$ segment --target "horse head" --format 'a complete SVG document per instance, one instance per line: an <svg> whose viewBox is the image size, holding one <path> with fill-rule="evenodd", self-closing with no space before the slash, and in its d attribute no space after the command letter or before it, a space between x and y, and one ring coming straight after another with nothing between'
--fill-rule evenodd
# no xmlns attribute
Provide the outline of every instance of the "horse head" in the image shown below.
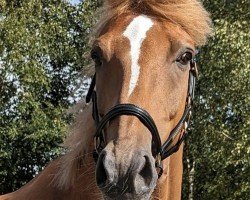
<svg viewBox="0 0 250 200"><path fill-rule="evenodd" d="M96 123L95 148L94 156L96 160L96 178L97 184L107 199L149 199L163 171L167 173L166 165L162 166L162 161L173 153L177 151L183 141L189 119L197 71L194 59L197 46L202 43L208 32L207 14L201 23L196 25L205 26L206 30L199 30L187 31L189 24L179 25L177 16L177 22L168 17L164 19L164 11L161 12L154 7L163 5L165 3L154 1L141 1L137 3L133 1L125 1L129 3L126 11L118 12L121 4L113 4L118 14L109 18L100 26L98 36L94 39L91 56L95 63L95 73L90 90L87 97L87 101L93 100L93 116ZM191 30L195 19L187 19L190 13L181 13L177 10L176 16L183 15L182 21L189 22ZM196 8L200 11L205 12L201 6L196 1Z"/></svg>

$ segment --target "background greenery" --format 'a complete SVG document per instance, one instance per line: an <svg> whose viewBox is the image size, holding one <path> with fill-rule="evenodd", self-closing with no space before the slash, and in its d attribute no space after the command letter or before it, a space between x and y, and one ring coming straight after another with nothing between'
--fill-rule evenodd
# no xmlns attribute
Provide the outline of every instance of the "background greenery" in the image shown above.
<svg viewBox="0 0 250 200"><path fill-rule="evenodd" d="M65 115L65 110L83 96L85 87L79 87L85 78L85 67L90 62L85 55L89 52L88 37L95 19L94 11L101 4L96 0L86 0L77 5L72 5L64 0L0 0L0 194L15 190L30 180L50 160L57 156L61 150L59 146L66 132L70 118ZM250 2L246 0L218 0L212 1L204 0L205 6L211 13L213 19L215 34L209 41L207 46L201 49L198 61L200 68L200 77L197 88L195 110L189 137L186 143L184 160L185 170L184 176L183 199L248 199L250 195L249 179L250 175L249 158L250 149L249 130L250 120L249 116L250 98L250 63L249 12Z"/></svg>

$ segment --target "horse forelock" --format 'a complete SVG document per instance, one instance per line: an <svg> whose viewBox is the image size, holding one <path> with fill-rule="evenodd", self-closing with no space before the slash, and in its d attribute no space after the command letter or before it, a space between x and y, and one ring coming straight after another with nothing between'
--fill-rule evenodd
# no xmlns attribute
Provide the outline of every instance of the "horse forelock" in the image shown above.
<svg viewBox="0 0 250 200"><path fill-rule="evenodd" d="M196 46L204 45L206 41L208 36L212 34L212 29L210 15L204 8L199 0L106 0L103 6L100 11L100 17L99 21L96 26L94 33L94 37L98 37L100 34L103 28L110 20L115 18L122 14L131 13L138 14L138 15L142 14L147 15L153 17L157 19L166 20L170 21L178 25L191 36Z"/></svg>

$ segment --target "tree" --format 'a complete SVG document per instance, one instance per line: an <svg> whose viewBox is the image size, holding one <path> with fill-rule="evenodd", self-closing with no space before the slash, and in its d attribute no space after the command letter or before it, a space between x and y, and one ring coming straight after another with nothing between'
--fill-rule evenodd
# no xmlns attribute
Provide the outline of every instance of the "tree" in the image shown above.
<svg viewBox="0 0 250 200"><path fill-rule="evenodd" d="M249 1L239 0L235 1L204 1L206 8L210 10L214 25L214 35L209 41L207 46L201 49L200 55L198 59L200 67L200 77L196 94L195 110L189 138L186 146L185 169L185 185L183 194L185 199L248 199L250 195L250 187L249 178L250 174L249 161L250 139L249 141L250 126L250 98L249 93L250 89L249 85L250 81L250 68L249 61L250 57L249 22ZM193 192L189 190L193 188Z"/></svg>
<svg viewBox="0 0 250 200"><path fill-rule="evenodd" d="M93 12L97 6L97 2L85 1L76 7L63 0L10 0L6 1L0 0L0 6L0 95L0 189L0 193L5 193L16 189L26 183L52 159L60 153L60 144L67 130L67 125L70 120L65 114L65 109L75 101L76 97L71 94L82 80L78 75L89 62L84 53L88 50L88 36L94 19ZM81 92L84 92L81 87Z"/></svg>
<svg viewBox="0 0 250 200"><path fill-rule="evenodd" d="M60 153L58 145L62 140L67 125L70 119L65 116L64 111L80 96L71 96L81 79L77 76L89 62L84 55L89 51L88 40L96 15L93 14L96 8L100 5L99 1L86 0L76 7L63 0L0 0L0 134L0 194L17 189L31 179L50 160ZM215 34L209 41L207 46L201 49L197 58L200 68L200 76L196 93L196 100L188 140L185 146L184 168L183 199L248 199L250 192L249 177L250 173L249 160L250 144L249 135L250 131L249 110L250 106L249 85L250 80L249 15L249 0L204 1L205 7L210 11L213 19ZM83 94L85 90L81 88L79 94Z"/></svg>

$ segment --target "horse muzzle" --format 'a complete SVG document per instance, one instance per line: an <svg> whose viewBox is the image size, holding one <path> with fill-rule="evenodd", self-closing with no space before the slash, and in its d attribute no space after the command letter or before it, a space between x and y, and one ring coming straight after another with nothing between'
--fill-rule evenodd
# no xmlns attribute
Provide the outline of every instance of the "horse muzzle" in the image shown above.
<svg viewBox="0 0 250 200"><path fill-rule="evenodd" d="M114 155L113 153L114 151L108 147L108 149L105 148L101 153L98 160L96 168L96 181L98 186L108 199L149 199L150 196L156 185L158 178L157 172L155 168L155 162L153 156L145 150L137 150L133 153Z"/></svg>

